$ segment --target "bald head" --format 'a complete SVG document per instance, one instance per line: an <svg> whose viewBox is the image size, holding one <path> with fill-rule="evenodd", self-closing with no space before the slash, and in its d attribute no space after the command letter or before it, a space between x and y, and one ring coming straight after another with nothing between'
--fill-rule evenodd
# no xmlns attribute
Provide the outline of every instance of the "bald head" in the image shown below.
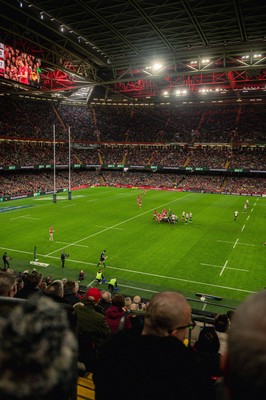
<svg viewBox="0 0 266 400"><path fill-rule="evenodd" d="M167 336L178 327L187 325L190 321L191 308L184 296L182 294L175 292L162 292L155 295L148 304L145 314L145 318L143 334L149 334L159 336ZM178 338L183 340L186 334L185 330L181 331L178 331Z"/></svg>

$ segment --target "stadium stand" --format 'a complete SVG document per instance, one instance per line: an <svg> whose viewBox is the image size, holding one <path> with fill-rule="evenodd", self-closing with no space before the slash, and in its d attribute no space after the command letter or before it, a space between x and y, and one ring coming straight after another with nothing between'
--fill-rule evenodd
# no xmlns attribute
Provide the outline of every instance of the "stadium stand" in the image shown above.
<svg viewBox="0 0 266 400"><path fill-rule="evenodd" d="M4 60L5 52L16 52L8 44L0 43L0 108L0 202L40 195L63 191L70 197L71 191L96 186L121 187L164 190L260 196L266 196L266 139L265 116L265 69L265 36L262 30L265 6L249 6L247 1L220 2L164 2L160 13L155 2L120 2L126 12L114 13L115 2L94 2L77 1L67 2L61 11L57 9L59 2L0 1L3 15L2 29L4 33L2 40L24 48L16 51L23 59L28 82L23 81L21 62ZM116 294L93 287L95 280L83 288L78 281L44 276L35 270L15 273L6 262L0 274L0 315L0 399L5 400L59 400L142 399L180 398L214 400L212 381L221 376L220 359L225 354L233 307L219 304L221 297L199 291L204 288L197 287L196 299L186 299L173 292L169 297L179 297L180 305L160 310L162 293L157 293L158 307L148 306L149 300L122 293L123 285ZM258 330L253 327L253 312L245 319L245 302L239 310L230 336L231 370L227 367L225 384L231 391L230 400L261 399L265 392L265 380L258 370L265 371L265 365L254 357L262 351L265 340L261 338L261 348L256 347ZM164 46L170 50L167 67L163 67L161 76L140 63L148 60L148 46L159 54L156 40L150 37L159 37L159 50ZM190 96L162 100L161 87L174 88L181 85ZM30 82L34 56L27 55L24 51L31 51L43 59L43 74L38 67L38 83ZM79 87L88 90L83 103L73 100ZM170 9L173 24L180 29L181 35L165 21ZM107 351L105 360L100 358L102 349L113 341L115 346ZM203 97L200 89L205 84L210 96ZM250 355L247 363L238 364L243 354ZM58 21L52 13L60 15L61 22L57 33L55 27ZM127 15L134 15L135 26L128 24ZM201 56L208 52L213 58L206 63ZM221 314L205 310L206 304L212 309L220 308ZM36 262L36 245L33 264L38 268L45 264ZM99 294L97 299L87 293L91 290ZM109 49L111 55L105 55L101 48ZM184 17L179 21L174 9ZM251 336L246 340L245 331L250 330ZM120 46L112 44L114 35ZM82 269L78 279L85 279ZM123 317L128 320L121 328ZM234 353L239 347L242 354ZM224 93L213 93L222 89Z"/></svg>
<svg viewBox="0 0 266 400"><path fill-rule="evenodd" d="M1 196L5 198L9 196L26 195L38 192L46 192L53 189L52 167L54 156L52 125L56 126L56 164L59 169L56 178L58 188L68 188L67 172L69 157L68 135L65 127L71 122L71 143L72 187L76 188L94 185L143 185L157 187L175 188L196 191L261 194L265 192L265 178L263 173L266 169L265 128L262 123L264 109L263 105L243 106L187 107L160 106L140 107L111 107L97 106L91 107L59 105L55 110L55 105L45 102L38 102L38 114L35 102L31 100L1 98L2 116L0 127ZM125 166L130 169L128 173L122 173ZM251 127L250 118L251 112L254 116ZM156 174L152 174L152 165L156 170ZM133 167L138 166L138 173ZM118 167L110 169L109 165Z"/></svg>
<svg viewBox="0 0 266 400"><path fill-rule="evenodd" d="M95 385L93 381L93 377L91 373L84 377L78 377L77 386L77 400L95 400Z"/></svg>

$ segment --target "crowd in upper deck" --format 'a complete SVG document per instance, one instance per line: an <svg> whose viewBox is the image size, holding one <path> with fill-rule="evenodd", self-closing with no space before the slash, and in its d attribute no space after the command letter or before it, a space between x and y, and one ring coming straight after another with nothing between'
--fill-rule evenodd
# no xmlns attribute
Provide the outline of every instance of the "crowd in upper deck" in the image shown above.
<svg viewBox="0 0 266 400"><path fill-rule="evenodd" d="M190 106L186 105L178 106L165 105L143 106L71 106L63 104L55 104L48 102L9 98L5 97L0 98L1 112L0 137L25 138L33 138L39 140L53 140L53 125L55 125L56 140L68 140L68 130L70 126L71 139L75 141L94 142L124 142L134 143L138 142L157 143L175 142L190 143L265 143L264 106L259 104L242 105Z"/></svg>
<svg viewBox="0 0 266 400"><path fill-rule="evenodd" d="M259 104L229 106L221 105L212 107L204 105L196 107L154 106L71 106L57 103L10 98L6 96L0 99L1 111L0 132L0 167L20 166L25 167L54 165L63 166L67 169L70 154L72 164L78 164L98 166L97 169L104 165L117 164L136 166L145 166L203 168L226 170L235 169L249 169L255 171L266 171L266 164L264 106ZM201 175L160 174L144 173L140 174L104 171L100 174L94 171L74 170L72 174L71 187L78 187L102 184L111 185L141 185L192 190L242 192L257 192L261 193L265 191L265 179L213 176L209 177ZM52 171L42 169L42 174L27 173L13 174L3 173L0 178L1 184L1 195L5 196L26 193L53 191ZM56 174L57 188L69 187L68 172L58 169ZM71 139L71 148L69 152L69 131ZM54 132L56 143L54 147Z"/></svg>

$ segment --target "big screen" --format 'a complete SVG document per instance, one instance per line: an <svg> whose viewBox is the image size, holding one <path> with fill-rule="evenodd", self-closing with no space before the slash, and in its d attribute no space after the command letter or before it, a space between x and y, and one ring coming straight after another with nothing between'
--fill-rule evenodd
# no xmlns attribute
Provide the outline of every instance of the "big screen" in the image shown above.
<svg viewBox="0 0 266 400"><path fill-rule="evenodd" d="M7 45L0 43L0 76L1 76L9 80L16 81L23 84L30 85L36 87L40 87L41 81L41 63L40 59L19 50Z"/></svg>

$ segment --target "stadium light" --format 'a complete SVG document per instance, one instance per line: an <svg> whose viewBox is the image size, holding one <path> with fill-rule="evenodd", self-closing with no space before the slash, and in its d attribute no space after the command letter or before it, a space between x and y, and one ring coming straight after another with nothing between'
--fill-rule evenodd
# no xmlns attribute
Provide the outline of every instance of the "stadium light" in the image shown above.
<svg viewBox="0 0 266 400"><path fill-rule="evenodd" d="M162 67L162 64L158 63L154 63L152 67L152 70L155 72L159 71Z"/></svg>

